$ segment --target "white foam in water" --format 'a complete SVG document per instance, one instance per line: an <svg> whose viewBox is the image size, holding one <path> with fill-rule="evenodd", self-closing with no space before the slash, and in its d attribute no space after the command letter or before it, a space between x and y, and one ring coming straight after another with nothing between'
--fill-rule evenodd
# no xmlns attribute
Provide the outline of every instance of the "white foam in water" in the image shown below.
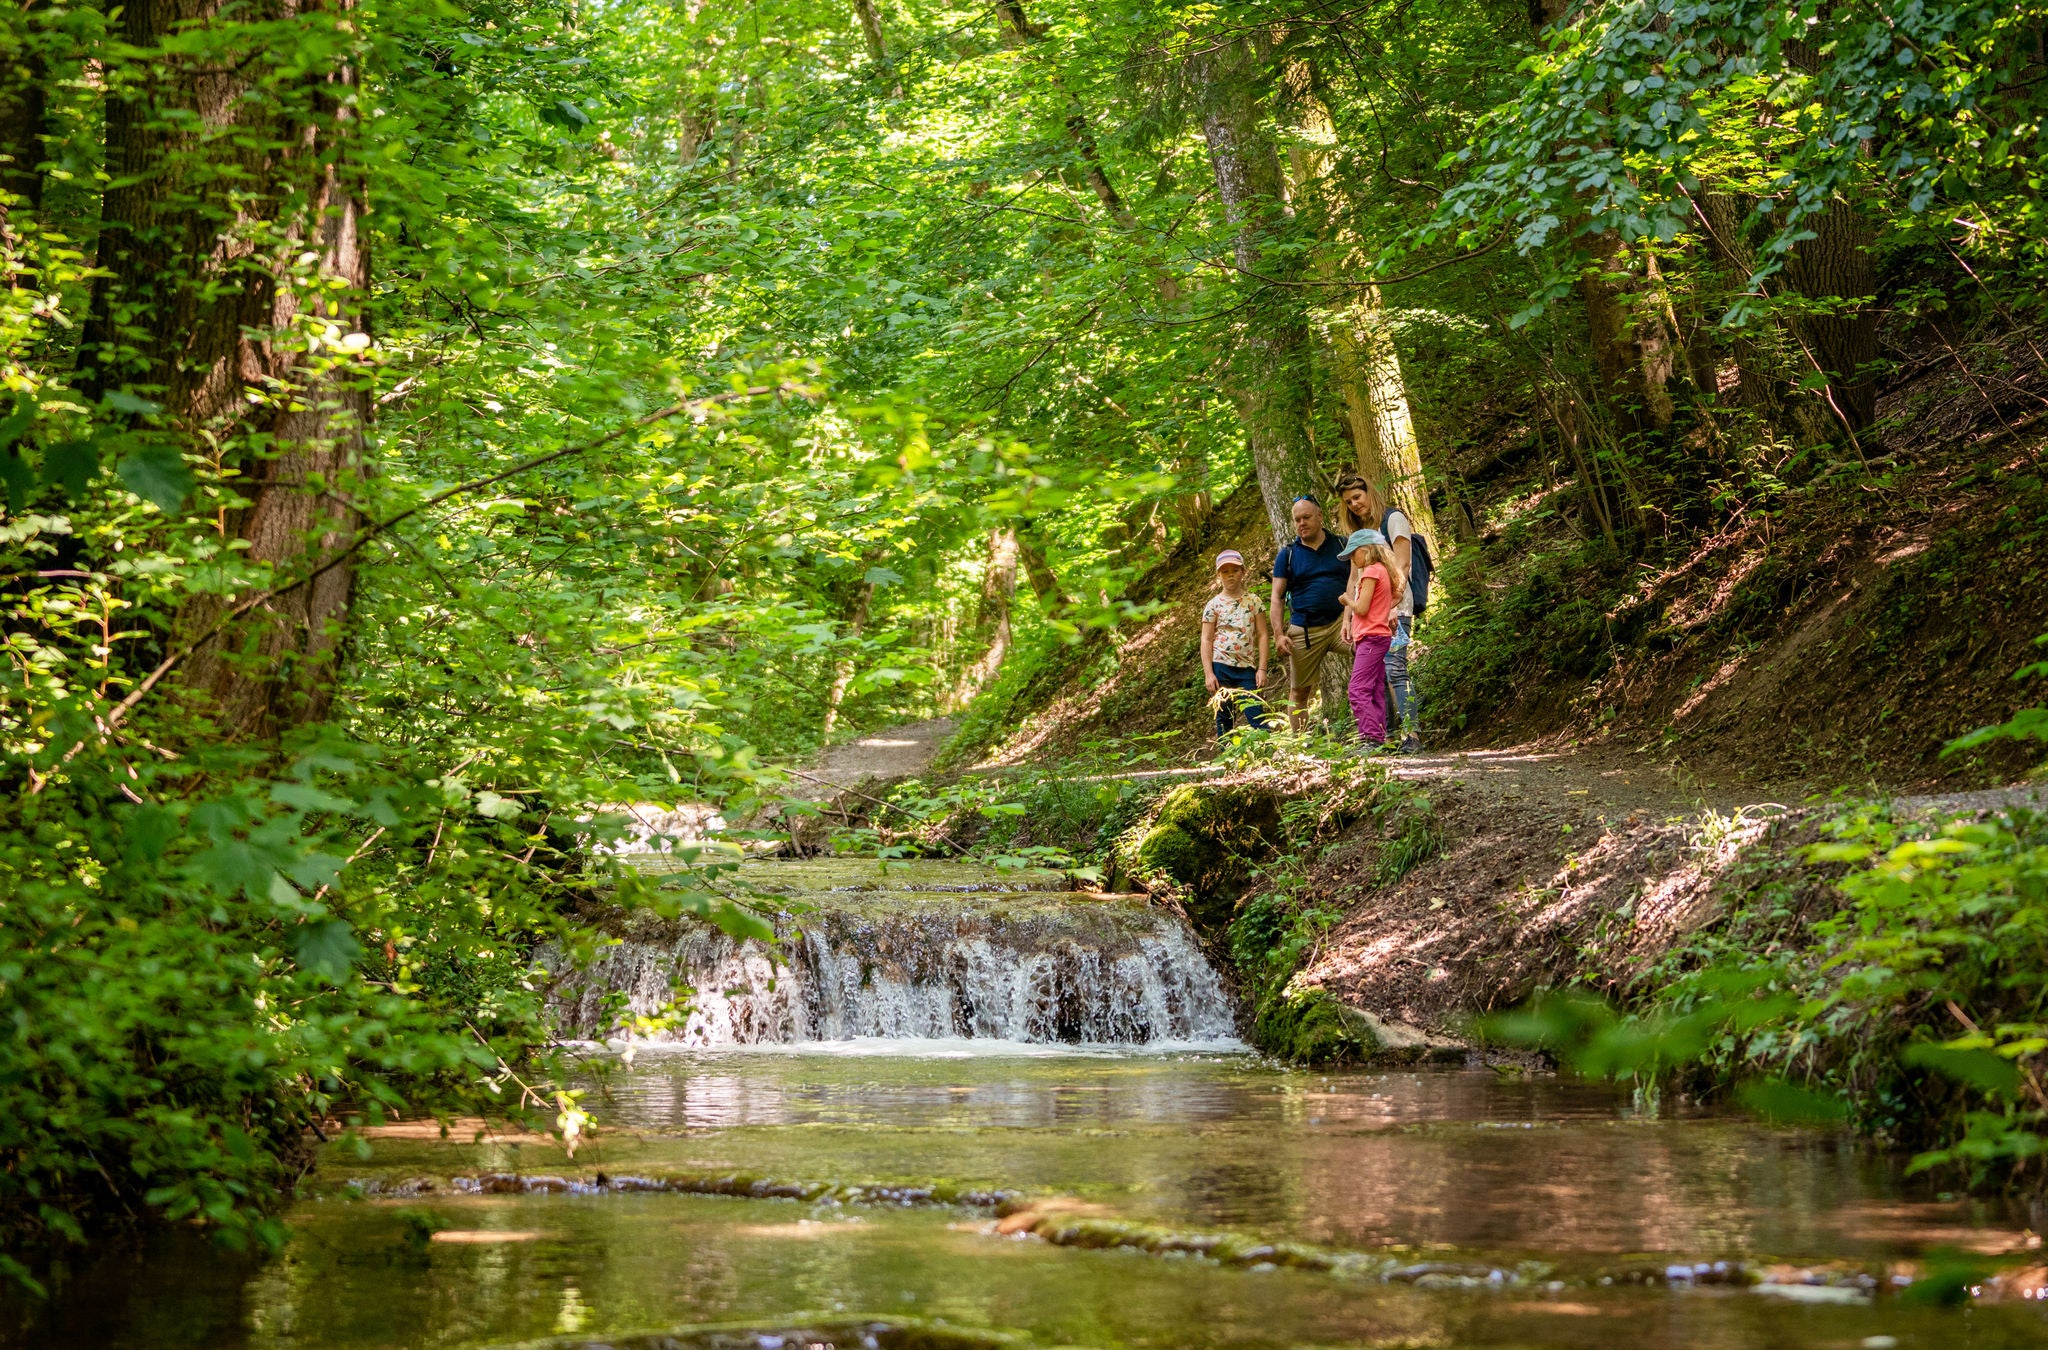
<svg viewBox="0 0 2048 1350"><path fill-rule="evenodd" d="M895 1053L884 1046L916 1045L916 1053L982 1053L1006 1046L1130 1046L1235 1049L1232 1008L1221 982L1179 916L1143 905L967 893L915 892L896 904L832 906L833 895L813 892L803 898L816 909L779 922L777 948L693 923L665 941L626 941L564 980L554 1002L563 1031L574 1038L616 1040L624 1019L659 1016L673 1005L679 985L691 990L686 1021L641 1040L692 1047L793 1046L851 1054ZM624 1011L606 1016L607 996L623 995Z"/></svg>
<svg viewBox="0 0 2048 1350"><path fill-rule="evenodd" d="M1078 1057L1114 1058L1181 1055L1235 1055L1251 1053L1251 1046L1234 1037L1195 1041L1164 1040L1139 1043L1084 1044L1032 1042L993 1038L949 1037L941 1038L861 1038L833 1041L768 1042L700 1046L664 1041L614 1039L579 1043L617 1053L630 1047L640 1062L659 1062L663 1055L794 1055L842 1058L958 1059L1044 1059Z"/></svg>

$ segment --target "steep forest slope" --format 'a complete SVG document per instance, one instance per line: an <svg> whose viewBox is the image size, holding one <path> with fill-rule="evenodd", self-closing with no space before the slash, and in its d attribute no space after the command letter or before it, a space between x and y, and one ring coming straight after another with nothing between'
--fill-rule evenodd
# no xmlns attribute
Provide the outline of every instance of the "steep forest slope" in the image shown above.
<svg viewBox="0 0 2048 1350"><path fill-rule="evenodd" d="M1939 749L1958 734L2005 718L2042 692L2012 678L2048 625L2048 490L2041 462L2048 435L2048 391L2035 341L2017 335L1969 371L1928 334L1880 397L1880 428L1855 459L1826 468L1728 520L1690 529L1682 520L1633 560L1603 545L1576 480L1559 476L1527 414L1503 417L1490 439L1455 452L1449 469L1464 485L1472 538L1440 541L1450 557L1417 641L1431 742L1465 748L1543 741L1654 750L1706 773L1823 787L1988 783L2017 777L2039 758L2025 741L1944 760ZM1159 609L1139 625L1050 650L978 712L949 759L980 755L995 764L1058 756L1085 742L1157 736L1161 746L1194 755L1209 736L1198 663L1199 615L1217 550L1239 548L1262 577L1274 551L1255 485L1245 484L1130 589L1127 599ZM1454 520L1450 503L1438 500L1438 519Z"/></svg>

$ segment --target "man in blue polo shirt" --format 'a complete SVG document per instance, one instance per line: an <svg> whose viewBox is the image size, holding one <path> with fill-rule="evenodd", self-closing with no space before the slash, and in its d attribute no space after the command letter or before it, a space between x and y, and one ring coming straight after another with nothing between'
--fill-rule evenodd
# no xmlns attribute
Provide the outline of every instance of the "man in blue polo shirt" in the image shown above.
<svg viewBox="0 0 2048 1350"><path fill-rule="evenodd" d="M1292 726L1300 732L1309 702L1317 686L1324 657L1336 649L1342 660L1350 645L1343 639L1343 595L1349 580L1350 563L1339 555L1345 541L1324 531L1324 514L1315 499L1303 495L1294 501L1291 514L1297 537L1279 550L1273 564L1269 621L1278 638L1278 651L1286 658L1291 680ZM1292 616L1283 623L1282 598L1286 598Z"/></svg>

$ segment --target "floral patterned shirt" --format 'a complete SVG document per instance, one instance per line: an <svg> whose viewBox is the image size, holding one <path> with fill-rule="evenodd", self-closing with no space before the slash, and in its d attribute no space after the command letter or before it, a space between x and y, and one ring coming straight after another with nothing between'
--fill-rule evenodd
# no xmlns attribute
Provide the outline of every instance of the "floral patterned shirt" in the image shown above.
<svg viewBox="0 0 2048 1350"><path fill-rule="evenodd" d="M1209 600L1202 611L1202 622L1215 624L1211 650L1213 663L1244 668L1254 668L1257 662L1254 620L1257 611L1249 592L1234 599L1220 592Z"/></svg>

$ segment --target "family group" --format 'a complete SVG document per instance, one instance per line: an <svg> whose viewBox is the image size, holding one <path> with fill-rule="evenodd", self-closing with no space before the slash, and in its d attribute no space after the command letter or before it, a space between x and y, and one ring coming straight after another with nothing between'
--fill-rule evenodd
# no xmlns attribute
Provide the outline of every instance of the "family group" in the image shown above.
<svg viewBox="0 0 2048 1350"><path fill-rule="evenodd" d="M1223 550L1214 564L1217 592L1203 608L1200 653L1205 685L1217 702L1217 736L1229 732L1239 712L1254 729L1268 729L1272 717L1257 692L1266 683L1271 647L1276 646L1289 674L1292 725L1300 730L1326 658L1348 650L1353 666L1347 693L1359 735L1369 750L1383 747L1395 727L1403 752L1421 748L1416 728L1418 700L1408 661L1414 618L1426 606L1430 561L1427 545L1404 512L1392 507L1380 489L1361 477L1347 477L1335 485L1348 530L1342 534L1327 532L1322 505L1310 495L1296 498L1290 510L1295 536L1275 553L1269 606L1262 612L1246 589L1246 563L1238 550Z"/></svg>

